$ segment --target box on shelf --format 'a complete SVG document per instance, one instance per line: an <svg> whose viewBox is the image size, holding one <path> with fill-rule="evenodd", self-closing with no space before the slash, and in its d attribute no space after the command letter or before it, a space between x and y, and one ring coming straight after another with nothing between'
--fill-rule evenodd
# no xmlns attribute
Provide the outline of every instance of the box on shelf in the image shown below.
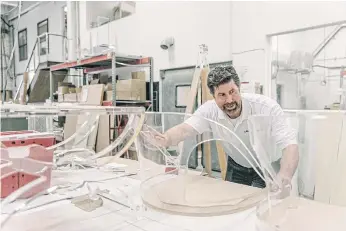
<svg viewBox="0 0 346 231"><path fill-rule="evenodd" d="M81 96L82 100L79 101L82 102L86 104L87 105L102 105L104 94L104 84L95 84L93 85L87 85L83 86Z"/></svg>
<svg viewBox="0 0 346 231"><path fill-rule="evenodd" d="M117 91L116 94L116 99L119 100L130 100L139 101L143 101L146 99L142 97L141 91L134 90L136 91Z"/></svg>
<svg viewBox="0 0 346 231"><path fill-rule="evenodd" d="M69 93L76 93L76 88L74 87L70 87L69 89Z"/></svg>
<svg viewBox="0 0 346 231"><path fill-rule="evenodd" d="M142 101L146 100L146 82L139 79L131 79L127 80L118 80L116 86L116 99L119 100L135 100ZM107 91L105 95L107 101L108 100L112 100L112 91Z"/></svg>
<svg viewBox="0 0 346 231"><path fill-rule="evenodd" d="M81 93L82 91L82 87L78 87L76 88L75 89L76 94L77 93Z"/></svg>
<svg viewBox="0 0 346 231"><path fill-rule="evenodd" d="M69 87L67 86L59 86L58 89L58 94L64 94L69 93Z"/></svg>
<svg viewBox="0 0 346 231"><path fill-rule="evenodd" d="M146 78L145 71L140 71L138 72L133 72L131 73L132 79L138 79L144 81L146 81Z"/></svg>
<svg viewBox="0 0 346 231"><path fill-rule="evenodd" d="M140 94L139 91L116 91L116 99L119 100L141 100ZM105 94L105 100L108 101L112 101L113 99L112 95L112 91L106 91Z"/></svg>
<svg viewBox="0 0 346 231"><path fill-rule="evenodd" d="M111 91L113 89L112 84L113 83L107 83L107 85L105 87L105 91Z"/></svg>
<svg viewBox="0 0 346 231"><path fill-rule="evenodd" d="M75 93L67 93L69 94L64 94L64 102L77 102L77 94Z"/></svg>

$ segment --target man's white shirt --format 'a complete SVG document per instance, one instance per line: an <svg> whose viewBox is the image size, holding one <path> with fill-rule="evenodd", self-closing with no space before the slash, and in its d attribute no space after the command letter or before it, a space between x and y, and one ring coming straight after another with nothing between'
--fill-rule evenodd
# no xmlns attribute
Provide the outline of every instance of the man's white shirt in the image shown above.
<svg viewBox="0 0 346 231"><path fill-rule="evenodd" d="M242 93L242 111L240 116L236 119L232 120L219 108L214 100L208 101L199 107L194 114L195 116L188 118L185 122L194 128L199 134L211 132L213 138L224 140L228 142L222 142L225 153L231 157L237 163L245 167L252 167L249 161L254 162L248 151L249 151L255 156L250 140L250 135L248 125L248 120L249 116L256 115L268 116L269 124L271 124L271 140L269 146L276 148L270 152L271 154L269 161L273 162L281 158L282 154L282 150L291 144L297 144L296 133L290 125L288 120L284 116L284 112L278 103L274 100L265 96L256 94ZM220 125L225 126L236 134L247 148L248 152L241 143L232 133ZM245 154L245 158L241 153ZM202 119L202 117L207 119L209 120Z"/></svg>

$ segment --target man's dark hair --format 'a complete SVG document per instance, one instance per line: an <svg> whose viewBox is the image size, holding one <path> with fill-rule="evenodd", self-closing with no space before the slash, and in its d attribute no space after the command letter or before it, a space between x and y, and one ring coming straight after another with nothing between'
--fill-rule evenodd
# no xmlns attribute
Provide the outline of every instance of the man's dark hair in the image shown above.
<svg viewBox="0 0 346 231"><path fill-rule="evenodd" d="M216 88L223 84L227 83L233 80L236 85L236 86L240 87L240 80L233 66L227 65L229 66L218 66L209 72L207 81L207 85L212 95L214 95L215 89Z"/></svg>

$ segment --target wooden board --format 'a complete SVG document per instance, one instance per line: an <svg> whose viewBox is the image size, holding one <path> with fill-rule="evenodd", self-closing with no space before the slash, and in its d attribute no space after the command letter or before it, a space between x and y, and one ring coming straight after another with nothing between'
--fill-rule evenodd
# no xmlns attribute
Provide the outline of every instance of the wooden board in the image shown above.
<svg viewBox="0 0 346 231"><path fill-rule="evenodd" d="M207 68L203 68L201 72L201 88L202 104L213 98L213 97L208 89L207 84L207 79L209 71L209 67L205 67ZM203 144L203 152L202 152L205 159L205 167L206 171L210 177L212 174L212 162L211 147L210 142L208 142ZM203 140L207 140L211 137L208 137L208 134L204 134L206 135L203 135Z"/></svg>
<svg viewBox="0 0 346 231"><path fill-rule="evenodd" d="M100 118L98 128L97 137L96 148L96 152L98 152L109 146L110 142L110 134L109 130L110 126L110 115L100 115Z"/></svg>
<svg viewBox="0 0 346 231"><path fill-rule="evenodd" d="M186 108L185 113L188 114L193 114L194 110L194 107L196 103L196 98L198 90L198 88L200 80L201 73L201 69L197 67L195 70L192 81L191 88L188 95Z"/></svg>
<svg viewBox="0 0 346 231"><path fill-rule="evenodd" d="M209 67L202 69L201 75L201 79L202 97L202 103L204 103L208 101L209 100L213 100L213 98L207 85L207 79L209 71ZM223 148L221 143L218 141L216 141L217 152L218 156L221 173L222 179L225 179L226 173L227 168L226 155ZM212 163L211 146L209 141L208 143L204 143L203 153L206 159L206 169L207 173L211 176L211 161Z"/></svg>
<svg viewBox="0 0 346 231"><path fill-rule="evenodd" d="M64 140L65 140L72 136L76 131L76 123L77 125L78 116L76 115L68 115L67 117L66 115L66 120L64 126ZM65 144L65 148L68 149L72 148L73 144L73 141L69 142L70 143Z"/></svg>
<svg viewBox="0 0 346 231"><path fill-rule="evenodd" d="M96 84L94 85L87 85L83 86L82 93L83 94L82 97L83 99L81 103L88 105L93 105L97 106L102 105L104 93L104 85L102 84ZM84 101L85 100L87 101Z"/></svg>
<svg viewBox="0 0 346 231"><path fill-rule="evenodd" d="M176 177L170 177L168 174L152 178L150 183L144 182L142 186L142 194L141 194L143 201L147 206L166 213L187 216L215 216L235 213L255 207L258 203L264 199L267 193L267 190L229 182L227 182L217 179L191 174L180 174Z"/></svg>
<svg viewBox="0 0 346 231"><path fill-rule="evenodd" d="M74 141L74 146L77 148L86 148L90 150L95 150L97 133L98 131L98 126L100 119L96 120L98 113L96 112L92 112L90 116L88 115L78 115L78 117L76 125L76 130L79 132ZM82 139L90 130L95 125L94 129L88 136L88 137L82 140ZM88 124L83 128L80 127L88 120Z"/></svg>

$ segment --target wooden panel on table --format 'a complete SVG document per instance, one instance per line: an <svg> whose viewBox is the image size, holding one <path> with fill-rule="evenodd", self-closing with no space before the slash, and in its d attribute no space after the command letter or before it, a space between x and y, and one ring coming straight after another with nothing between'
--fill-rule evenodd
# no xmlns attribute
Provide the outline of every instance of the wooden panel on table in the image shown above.
<svg viewBox="0 0 346 231"><path fill-rule="evenodd" d="M110 142L110 119L110 115L106 114L107 115L100 115L100 120L99 120L97 136L96 145L96 152L99 152L108 146L109 146Z"/></svg>

